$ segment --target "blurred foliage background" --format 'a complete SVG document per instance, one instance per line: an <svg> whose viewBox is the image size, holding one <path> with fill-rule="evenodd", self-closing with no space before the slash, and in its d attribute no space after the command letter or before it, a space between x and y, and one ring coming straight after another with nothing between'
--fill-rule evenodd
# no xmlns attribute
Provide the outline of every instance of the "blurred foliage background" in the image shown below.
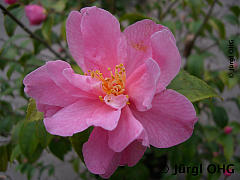
<svg viewBox="0 0 240 180"><path fill-rule="evenodd" d="M42 161L41 154L50 153L66 163L70 163L79 178L86 179L101 179L100 177L90 174L83 166L81 160L81 152L76 148L88 139L88 133L84 132L71 138L64 138L50 135L46 131L42 122L42 114L36 110L34 100L29 100L24 93L22 79L29 73L50 60L61 59L70 63L76 72L82 73L70 55L67 46L65 32L66 19L70 11L80 9L87 6L96 6L106 9L116 16L120 21L122 30L128 25L140 20L148 18L166 26L174 33L183 62L183 70L168 87L175 89L184 94L179 85L175 88L179 79L183 78L182 86L185 86L184 76L193 75L200 79L193 79L193 88L201 79L213 88L207 87L214 95L216 91L221 97L225 91L229 92L233 89L239 90L240 75L237 60L234 64L234 76L230 78L228 69L229 63L229 40L234 40L234 58L239 60L240 28L240 1L233 1L227 4L222 0L108 0L83 0L79 1L73 0L20 0L11 6L1 2L1 6L5 8L32 33L26 33L18 24L3 11L4 15L1 26L3 26L7 35L0 38L1 45L0 56L0 171L6 171L14 165L16 170L26 175L27 179L42 179L42 174L50 178L55 178L55 167L53 163ZM176 163L188 166L198 166L202 163L205 168L208 164L213 163L222 167L223 164L234 164L234 174L240 174L240 160L239 145L240 123L239 119L231 119L223 104L230 101L238 108L238 116L240 108L240 92L229 98L220 99L210 93L207 97L191 99L200 118L195 126L194 133L190 139L180 145L166 149L157 149L153 147L147 150L141 161L134 167L120 167L110 179L180 179L208 179L231 178L231 176L224 176L222 172L212 174L205 172L196 176L187 173L176 176L170 173ZM39 4L47 10L47 19L39 26L29 26L25 19L24 6L30 4ZM64 161L65 155L73 150L74 147L80 157L75 154L70 158ZM189 93L195 93L190 83L189 90L185 95L189 98ZM162 173L168 165L170 169L169 173ZM80 135L82 142L75 142ZM6 179L10 178L12 174L5 174Z"/></svg>

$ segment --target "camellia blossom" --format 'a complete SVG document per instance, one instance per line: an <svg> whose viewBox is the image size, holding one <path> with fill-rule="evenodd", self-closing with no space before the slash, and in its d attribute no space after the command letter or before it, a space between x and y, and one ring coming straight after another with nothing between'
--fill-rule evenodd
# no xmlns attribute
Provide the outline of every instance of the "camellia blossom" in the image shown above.
<svg viewBox="0 0 240 180"><path fill-rule="evenodd" d="M4 2L10 5L15 3L19 0L4 0Z"/></svg>
<svg viewBox="0 0 240 180"><path fill-rule="evenodd" d="M28 18L31 25L38 25L42 23L46 18L47 17L46 12L46 11L42 6L38 5L27 5L25 8L25 13L27 17Z"/></svg>
<svg viewBox="0 0 240 180"><path fill-rule="evenodd" d="M49 133L61 136L71 136L92 126L94 127L87 142L83 146L83 155L86 166L92 173L101 175L104 179L110 177L119 165L134 166L142 157L147 147L151 145L160 148L167 148L183 142L192 135L194 125L197 120L193 105L186 97L173 90L165 88L180 70L181 60L174 36L169 29L150 20L143 20L131 25L121 32L118 20L108 12L96 7L82 8L81 12L75 11L71 12L66 23L67 40L72 56L85 73L84 75L76 74L68 63L60 60L48 62L43 66L27 75L24 80L25 92L36 100L38 110L44 113L44 124Z"/></svg>

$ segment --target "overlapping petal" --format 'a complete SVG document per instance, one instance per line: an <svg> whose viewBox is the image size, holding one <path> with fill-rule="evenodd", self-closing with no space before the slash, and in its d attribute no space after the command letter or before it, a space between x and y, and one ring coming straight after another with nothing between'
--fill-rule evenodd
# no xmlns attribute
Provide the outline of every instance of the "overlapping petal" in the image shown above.
<svg viewBox="0 0 240 180"><path fill-rule="evenodd" d="M147 148L146 146L143 146L141 141L135 140L135 141L131 143L128 147L123 150L121 154L121 160L120 165L124 165L133 166L140 160Z"/></svg>
<svg viewBox="0 0 240 180"><path fill-rule="evenodd" d="M118 47L122 47L124 38L121 38L120 24L116 18L108 12L102 9L95 7L85 8L81 10L81 13L75 12L71 13L67 21L67 37L70 50L73 56L85 72L89 69L94 70L99 69L104 75L108 74L107 67L114 68L119 61L119 53L123 53L125 52L119 51Z"/></svg>
<svg viewBox="0 0 240 180"><path fill-rule="evenodd" d="M151 108L152 107L151 103L154 96L155 95L160 75L160 70L158 65L154 60L150 59L148 59L140 66L135 70L127 80L126 84L127 92L130 98L130 102L135 104L135 105L139 111L145 111Z"/></svg>
<svg viewBox="0 0 240 180"><path fill-rule="evenodd" d="M125 107L122 111L120 119L118 125L113 131L109 131L109 138L108 143L109 147L115 151L116 152L120 152L123 150L131 143L139 137L143 130L143 128L140 122L135 119L130 110L129 107Z"/></svg>
<svg viewBox="0 0 240 180"><path fill-rule="evenodd" d="M44 119L44 123L47 130L49 133L62 136L71 136L75 133L80 132L92 125L101 127L108 130L113 130L117 126L118 122L121 112L120 110L116 110L106 105L99 101L85 98L80 98L78 101L68 106L63 108L53 115Z"/></svg>
<svg viewBox="0 0 240 180"><path fill-rule="evenodd" d="M158 64L160 68L161 72L161 74L158 85L158 90L159 92L165 89L166 87L177 74L179 72L181 64L181 59L174 37L170 31L166 29L164 29L152 35L151 39L152 53L152 57Z"/></svg>
<svg viewBox="0 0 240 180"><path fill-rule="evenodd" d="M133 110L133 113L136 119L140 121L147 133L150 144L156 147L161 148L167 148L178 144L183 142L189 138L192 134L195 122L196 122L196 115L195 110L193 106L189 100L184 96L172 90L165 90L160 93L156 94L153 100L152 104L152 108L149 110L144 112L140 112L136 110Z"/></svg>
<svg viewBox="0 0 240 180"><path fill-rule="evenodd" d="M83 145L83 150L82 150L85 162L87 167L91 172L95 174L99 174L106 178L110 177L112 173L116 170L120 162L121 158L120 153L117 153L108 147L108 132L100 128L94 128L94 129L91 134L88 141Z"/></svg>
<svg viewBox="0 0 240 180"><path fill-rule="evenodd" d="M167 28L163 26L158 24L150 20L146 19L145 19L127 27L123 32L126 37L127 41L127 56L128 56L125 62L126 66L127 74L128 76L139 66L144 63L144 61L152 57L151 41L150 40L151 35L156 32Z"/></svg>
<svg viewBox="0 0 240 180"><path fill-rule="evenodd" d="M25 92L31 97L35 99L37 103L42 104L46 104L48 105L64 107L70 104L71 104L77 100L77 98L68 94L64 90L65 87L61 86L63 84L61 83L57 83L56 85L55 81L58 82L62 81L63 76L61 73L56 76L52 76L51 72L55 71L55 68L61 71L65 68L69 68L70 65L62 61L58 61L54 62L52 61L41 67L32 72L25 77L23 82L25 86ZM69 90L75 90L71 88L73 87L68 86ZM53 64L51 63L54 63L54 67L52 66Z"/></svg>

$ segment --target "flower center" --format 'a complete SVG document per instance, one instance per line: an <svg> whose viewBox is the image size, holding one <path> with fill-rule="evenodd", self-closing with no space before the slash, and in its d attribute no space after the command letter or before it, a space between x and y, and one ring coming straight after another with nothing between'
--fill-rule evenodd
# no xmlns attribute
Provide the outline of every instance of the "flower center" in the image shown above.
<svg viewBox="0 0 240 180"><path fill-rule="evenodd" d="M109 71L111 76L105 78L102 73L98 70L93 71L89 70L88 71L92 78L95 78L101 81L102 86L102 90L108 95L112 95L116 96L120 95L124 95L124 94L125 90L126 75L125 68L123 65L124 64L120 64L115 66L115 69L114 73L111 69L112 68L108 68ZM103 101L103 97L101 96L99 96L99 98L102 102ZM128 95L125 95L127 98L127 99L129 98ZM86 72L85 75L88 75ZM126 103L129 104L129 102ZM110 99L109 100L110 102Z"/></svg>

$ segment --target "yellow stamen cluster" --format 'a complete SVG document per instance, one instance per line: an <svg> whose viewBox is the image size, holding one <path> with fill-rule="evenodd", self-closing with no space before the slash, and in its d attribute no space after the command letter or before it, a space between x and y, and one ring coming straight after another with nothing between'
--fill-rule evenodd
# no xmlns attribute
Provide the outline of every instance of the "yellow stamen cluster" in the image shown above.
<svg viewBox="0 0 240 180"><path fill-rule="evenodd" d="M102 88L105 93L109 95L111 94L117 96L125 93L125 89L126 73L123 64L118 64L120 65L116 65L114 73L109 67L108 69L110 72L110 78L104 78L102 73L98 70L93 71L89 70L88 72L91 77L100 80L102 83ZM99 96L99 98L102 102L103 101L103 97L101 96ZM129 98L127 94L126 96L128 98ZM88 75L86 72L85 75ZM126 103L129 104L129 103L130 102Z"/></svg>

